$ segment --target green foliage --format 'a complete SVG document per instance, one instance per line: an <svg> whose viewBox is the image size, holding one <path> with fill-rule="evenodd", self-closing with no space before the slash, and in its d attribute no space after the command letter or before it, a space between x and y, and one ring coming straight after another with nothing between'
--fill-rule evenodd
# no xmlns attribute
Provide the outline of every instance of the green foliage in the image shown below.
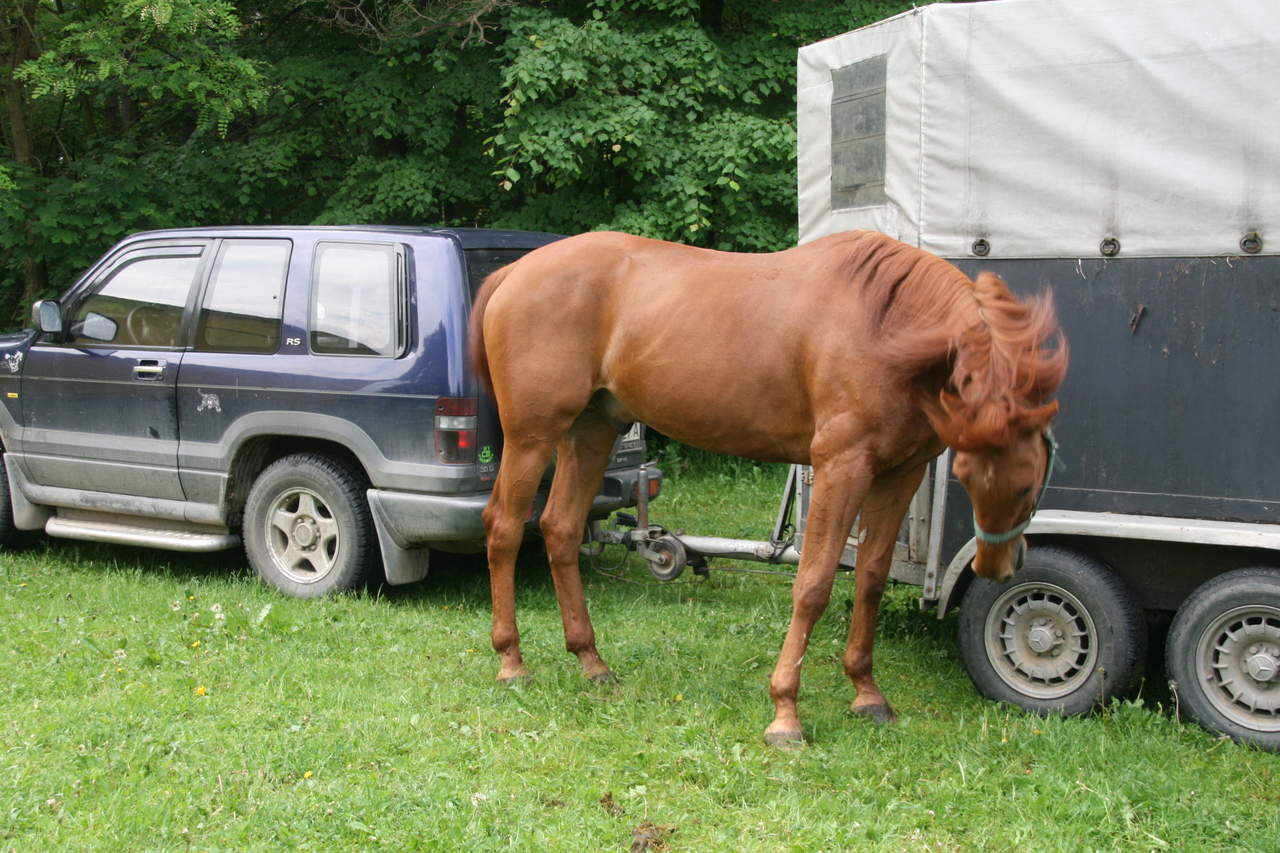
<svg viewBox="0 0 1280 853"><path fill-rule="evenodd" d="M40 56L18 69L15 76L28 84L33 97L73 98L106 82L120 86L135 96L157 101L168 98L197 107L201 124L214 123L223 134L233 117L265 104L266 95L260 63L237 54L232 46L241 24L235 5L223 0L108 0L99 4L74 4L60 26L48 30L48 42Z"/></svg>
<svg viewBox="0 0 1280 853"><path fill-rule="evenodd" d="M437 0L422 7L294 0L93 0L35 7L41 54L19 69L34 166L0 161L0 316L22 323L29 300L62 291L100 253L131 231L167 226L252 223L351 223L493 225L569 233L606 227L723 249L774 250L795 243L795 48L910 7L899 0L704 0ZM387 28L362 14L386 7Z"/></svg>
<svg viewBox="0 0 1280 853"><path fill-rule="evenodd" d="M493 139L500 183L519 203L497 219L505 224L566 232L606 228L728 250L777 250L795 243L795 174L794 69L797 44L850 28L871 5L880 17L906 5L782 1L769 4L728 4L721 26L708 28L698 17L697 3L595 0L582 9L515 6L507 17L509 36L502 48L505 95L502 129Z"/></svg>

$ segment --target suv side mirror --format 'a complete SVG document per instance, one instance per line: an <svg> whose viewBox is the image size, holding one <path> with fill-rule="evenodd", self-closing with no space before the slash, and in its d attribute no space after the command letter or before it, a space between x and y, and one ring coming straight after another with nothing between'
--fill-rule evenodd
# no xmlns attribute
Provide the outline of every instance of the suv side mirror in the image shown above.
<svg viewBox="0 0 1280 853"><path fill-rule="evenodd" d="M41 300L34 303L32 307L32 323L37 330L43 333L58 333L62 331L61 306L56 300Z"/></svg>

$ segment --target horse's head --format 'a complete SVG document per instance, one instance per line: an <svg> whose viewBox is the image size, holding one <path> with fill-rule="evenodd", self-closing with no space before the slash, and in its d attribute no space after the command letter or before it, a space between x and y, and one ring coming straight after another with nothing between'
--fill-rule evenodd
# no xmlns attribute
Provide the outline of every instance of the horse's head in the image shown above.
<svg viewBox="0 0 1280 853"><path fill-rule="evenodd" d="M1021 568L1026 549L1023 533L1035 510L1054 463L1054 443L1047 427L1059 407L1056 401L1036 408L1017 410L1010 419L1001 442L970 443L954 434L950 443L956 449L952 471L967 491L973 505L977 550L973 563L974 572L981 577L1002 582L1008 580ZM942 408L950 413L952 402L944 391Z"/></svg>

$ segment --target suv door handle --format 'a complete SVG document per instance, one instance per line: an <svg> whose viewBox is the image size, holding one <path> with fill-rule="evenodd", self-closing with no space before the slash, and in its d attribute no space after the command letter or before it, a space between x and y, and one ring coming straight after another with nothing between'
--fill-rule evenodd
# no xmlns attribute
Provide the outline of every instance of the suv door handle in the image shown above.
<svg viewBox="0 0 1280 853"><path fill-rule="evenodd" d="M133 379L141 381L159 381L164 379L167 362L160 359L140 359L133 370Z"/></svg>

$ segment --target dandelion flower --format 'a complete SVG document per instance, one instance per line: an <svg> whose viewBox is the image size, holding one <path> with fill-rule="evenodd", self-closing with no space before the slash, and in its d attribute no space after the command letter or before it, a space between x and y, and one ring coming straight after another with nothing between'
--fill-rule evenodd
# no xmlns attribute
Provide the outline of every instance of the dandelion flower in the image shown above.
<svg viewBox="0 0 1280 853"><path fill-rule="evenodd" d="M202 685L196 688L194 692L196 696L203 696L207 695L207 689Z"/></svg>
<svg viewBox="0 0 1280 853"><path fill-rule="evenodd" d="M312 771L309 770L304 772L303 777L304 779L308 779L312 777Z"/></svg>
<svg viewBox="0 0 1280 853"><path fill-rule="evenodd" d="M192 648L196 648L200 646L201 644L200 640L195 640L194 642L190 644L191 649Z"/></svg>

